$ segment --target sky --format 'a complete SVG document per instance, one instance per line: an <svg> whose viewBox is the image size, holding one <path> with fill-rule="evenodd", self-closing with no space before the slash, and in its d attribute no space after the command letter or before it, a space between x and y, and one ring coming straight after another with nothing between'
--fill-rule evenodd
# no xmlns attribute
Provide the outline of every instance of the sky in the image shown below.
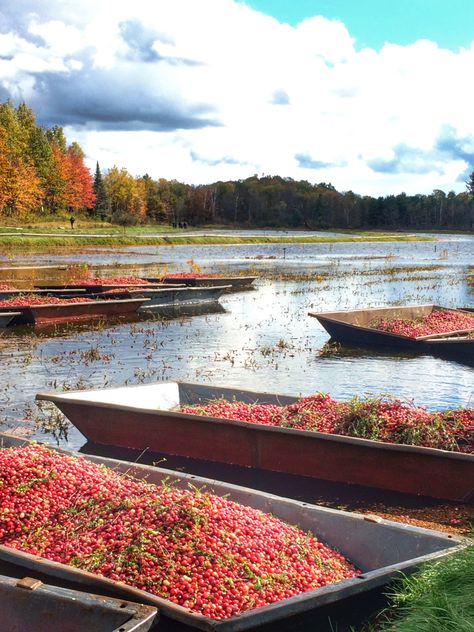
<svg viewBox="0 0 474 632"><path fill-rule="evenodd" d="M465 191L465 181L474 168L474 0L211 0L0 0L0 101L26 102L35 111L39 125L63 125L68 140L79 142L93 171L97 160L103 172L115 165L134 174L198 184L268 175L332 184L336 189L366 195L431 193L434 189Z"/></svg>

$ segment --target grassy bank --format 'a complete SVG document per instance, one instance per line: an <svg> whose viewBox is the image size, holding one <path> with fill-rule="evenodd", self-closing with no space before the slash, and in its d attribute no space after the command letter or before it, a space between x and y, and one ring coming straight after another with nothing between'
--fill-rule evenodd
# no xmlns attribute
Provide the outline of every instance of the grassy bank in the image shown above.
<svg viewBox="0 0 474 632"><path fill-rule="evenodd" d="M57 234L44 234L30 235L22 233L14 235L7 235L0 233L0 253L5 255L35 252L41 253L65 250L69 251L82 250L87 247L107 247L111 248L135 246L209 245L262 244L361 242L428 241L433 238L419 237L409 234L387 234L383 233L366 235L320 236L292 236L284 235L278 236L206 235L180 234L172 235L120 234L108 236L95 235L89 236L79 234L71 235Z"/></svg>
<svg viewBox="0 0 474 632"><path fill-rule="evenodd" d="M390 622L375 629L386 632L474 632L474 544L463 550L437 562L425 565L419 572L412 576L404 578L390 597L393 608L390 614Z"/></svg>

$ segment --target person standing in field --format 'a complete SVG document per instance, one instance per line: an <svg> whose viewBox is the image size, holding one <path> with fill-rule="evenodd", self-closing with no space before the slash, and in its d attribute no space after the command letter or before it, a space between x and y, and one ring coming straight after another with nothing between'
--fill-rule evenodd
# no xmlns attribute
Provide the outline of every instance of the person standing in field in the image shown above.
<svg viewBox="0 0 474 632"><path fill-rule="evenodd" d="M73 231L74 227L75 220L74 216L71 216L70 219L71 228Z"/></svg>

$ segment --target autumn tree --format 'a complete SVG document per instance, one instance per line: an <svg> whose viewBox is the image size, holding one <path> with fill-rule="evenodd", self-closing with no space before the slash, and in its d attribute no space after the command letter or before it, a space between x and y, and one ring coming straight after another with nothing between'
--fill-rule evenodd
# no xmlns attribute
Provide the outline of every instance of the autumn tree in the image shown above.
<svg viewBox="0 0 474 632"><path fill-rule="evenodd" d="M41 188L34 164L27 158L25 141L14 110L10 103L0 105L0 211L10 216L26 214L39 205L41 198Z"/></svg>
<svg viewBox="0 0 474 632"><path fill-rule="evenodd" d="M125 168L120 169L114 165L104 177L104 184L109 202L110 206L112 221L124 225L138 223L144 221L146 210L146 192L144 184L139 179L135 179Z"/></svg>
<svg viewBox="0 0 474 632"><path fill-rule="evenodd" d="M93 189L93 180L90 172L84 163L84 153L78 144L74 142L67 149L63 159L64 163L65 186L64 193L65 204L69 210L76 211L86 209L92 209L95 202L95 195Z"/></svg>

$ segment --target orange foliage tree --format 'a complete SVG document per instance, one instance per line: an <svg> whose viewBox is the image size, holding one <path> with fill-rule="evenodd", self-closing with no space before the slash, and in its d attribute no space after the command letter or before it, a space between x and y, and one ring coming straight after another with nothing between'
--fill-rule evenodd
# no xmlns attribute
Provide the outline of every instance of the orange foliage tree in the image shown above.
<svg viewBox="0 0 474 632"><path fill-rule="evenodd" d="M28 212L40 203L42 193L41 186L41 182L36 172L35 166L29 161L9 148L6 141L6 131L0 126L0 209L7 215L22 215Z"/></svg>
<svg viewBox="0 0 474 632"><path fill-rule="evenodd" d="M63 173L65 181L64 200L67 207L72 210L90 209L94 208L95 196L93 189L93 179L91 173L84 163L84 154L78 143L71 143L63 157Z"/></svg>

